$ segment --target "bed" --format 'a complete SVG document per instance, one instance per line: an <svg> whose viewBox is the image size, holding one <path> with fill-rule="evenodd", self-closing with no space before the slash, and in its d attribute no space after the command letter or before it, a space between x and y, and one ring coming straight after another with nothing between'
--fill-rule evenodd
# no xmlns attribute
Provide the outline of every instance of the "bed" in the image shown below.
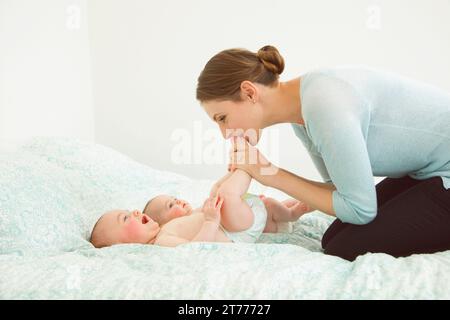
<svg viewBox="0 0 450 320"><path fill-rule="evenodd" d="M334 218L317 211L304 216L295 223L291 234L264 234L256 244L203 243L189 243L173 248L133 244L124 244L96 250L88 241L94 223L103 212L112 208L142 209L148 199L159 193L169 193L189 200L199 207L214 181L193 179L176 173L162 171L143 165L112 149L101 145L65 138L35 138L13 152L5 152L0 155L0 299L450 299L450 251L396 259L386 254L366 254L351 262L321 253L320 238ZM273 190L263 190L253 183L250 192L269 194L276 197L281 195Z"/></svg>

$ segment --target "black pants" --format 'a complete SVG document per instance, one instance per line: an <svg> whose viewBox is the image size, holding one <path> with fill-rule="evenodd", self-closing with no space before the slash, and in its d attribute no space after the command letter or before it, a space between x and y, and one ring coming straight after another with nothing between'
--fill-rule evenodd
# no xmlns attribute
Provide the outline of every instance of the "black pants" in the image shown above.
<svg viewBox="0 0 450 320"><path fill-rule="evenodd" d="M334 255L352 261L358 256L368 252L389 254L396 257L406 256L416 253L431 253L450 249L450 189L446 190L440 177L435 177L424 180L417 180L407 176L400 178L386 178L376 185L378 212L376 218L367 225L356 225L344 223L337 219L329 226L322 239L322 244L325 254Z"/></svg>

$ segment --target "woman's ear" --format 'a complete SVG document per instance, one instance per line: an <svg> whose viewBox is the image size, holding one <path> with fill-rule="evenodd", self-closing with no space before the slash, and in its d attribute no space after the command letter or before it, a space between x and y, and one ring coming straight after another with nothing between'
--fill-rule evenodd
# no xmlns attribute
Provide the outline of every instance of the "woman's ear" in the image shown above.
<svg viewBox="0 0 450 320"><path fill-rule="evenodd" d="M244 101L250 101L254 103L256 103L256 102L258 98L258 94L257 87L250 81L246 80L242 82L240 87L241 91L241 97L242 97Z"/></svg>

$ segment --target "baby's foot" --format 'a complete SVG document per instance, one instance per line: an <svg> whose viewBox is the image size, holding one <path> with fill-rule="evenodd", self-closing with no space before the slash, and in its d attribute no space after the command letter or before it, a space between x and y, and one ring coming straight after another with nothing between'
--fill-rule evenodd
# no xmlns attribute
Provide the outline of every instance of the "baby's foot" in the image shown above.
<svg viewBox="0 0 450 320"><path fill-rule="evenodd" d="M293 231L293 222L286 222L280 221L282 222L276 222L277 233L292 233Z"/></svg>
<svg viewBox="0 0 450 320"><path fill-rule="evenodd" d="M272 216L274 221L291 221L291 209L287 207L287 206L273 198L262 196L260 196L260 197L264 204L268 213Z"/></svg>
<svg viewBox="0 0 450 320"><path fill-rule="evenodd" d="M272 198L261 195L260 198L265 203L266 209L272 213L272 215L276 221L295 221L299 219L302 215L311 211L308 205L298 200L294 199L289 199L282 202Z"/></svg>
<svg viewBox="0 0 450 320"><path fill-rule="evenodd" d="M270 232L285 233L290 233L293 231L292 216L292 211L286 203L280 202L272 198L268 198L261 195L260 197L264 204L268 213L272 218L273 222L273 226Z"/></svg>
<svg viewBox="0 0 450 320"><path fill-rule="evenodd" d="M299 219L302 215L311 211L308 205L302 202L297 200L297 203L290 207L291 214L292 220L290 221L295 221Z"/></svg>

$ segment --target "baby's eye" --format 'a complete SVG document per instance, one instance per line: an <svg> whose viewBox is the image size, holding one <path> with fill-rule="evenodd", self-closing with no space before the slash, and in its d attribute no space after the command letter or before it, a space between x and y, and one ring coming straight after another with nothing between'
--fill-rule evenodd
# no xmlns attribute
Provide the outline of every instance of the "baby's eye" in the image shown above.
<svg viewBox="0 0 450 320"><path fill-rule="evenodd" d="M128 219L128 215L125 215L124 218L124 222Z"/></svg>
<svg viewBox="0 0 450 320"><path fill-rule="evenodd" d="M173 201L170 202L169 207L170 208L176 203L177 199L178 198L174 198Z"/></svg>
<svg viewBox="0 0 450 320"><path fill-rule="evenodd" d="M225 122L226 116L222 116L218 118L218 121L221 122Z"/></svg>

